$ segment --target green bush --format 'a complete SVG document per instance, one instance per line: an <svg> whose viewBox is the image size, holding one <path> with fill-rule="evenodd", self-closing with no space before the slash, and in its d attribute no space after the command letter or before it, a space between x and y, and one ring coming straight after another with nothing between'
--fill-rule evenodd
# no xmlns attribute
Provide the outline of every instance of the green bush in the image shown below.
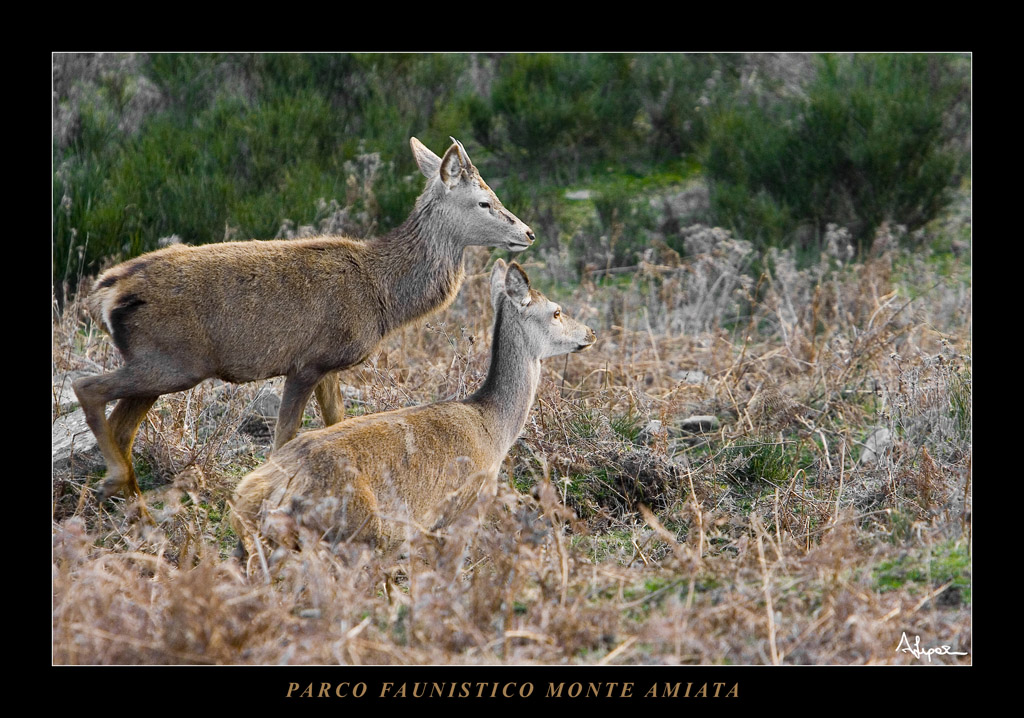
<svg viewBox="0 0 1024 718"><path fill-rule="evenodd" d="M407 142L413 134L439 152L458 136L505 204L531 224L543 241L568 240L575 264L630 265L656 234L673 247L675 227L662 224L649 199L667 186L678 187L703 170L711 187L711 208L700 219L732 228L737 236L764 243L813 245L829 222L849 227L864 245L884 219L914 228L935 215L966 164L968 60L946 55L870 55L821 59L815 76L806 57L690 54L250 54L56 55L53 205L53 276L56 294L113 259L124 259L156 247L160 237L176 235L188 243L274 237L286 219L297 225L315 224L332 200L345 207L351 197L347 163L376 152L383 164L365 195L373 198L369 226L382 233L404 220L421 185ZM594 218L581 225L563 196L570 184L592 189ZM801 82L771 79L779 67L800 69Z"/></svg>
<svg viewBox="0 0 1024 718"><path fill-rule="evenodd" d="M696 153L707 136L709 112L738 90L741 71L742 56L678 53L643 55L637 58L632 80L642 113L642 122L646 124L645 150L650 161L658 163L669 157L684 157Z"/></svg>
<svg viewBox="0 0 1024 718"><path fill-rule="evenodd" d="M581 167L601 158L601 150L629 140L637 103L632 101L628 55L586 55L514 54L501 59L491 94L492 116L502 122L504 137L489 131L486 136L492 144L504 141L534 165L541 164L546 175L565 179L575 177Z"/></svg>
<svg viewBox="0 0 1024 718"><path fill-rule="evenodd" d="M611 167L639 172L668 161L676 162L695 150L705 133L704 106L714 104L736 87L738 56L674 54L509 54L496 59L489 98L472 97L465 101L464 112L477 140L500 156L527 163L531 173L559 182L574 182Z"/></svg>
<svg viewBox="0 0 1024 718"><path fill-rule="evenodd" d="M786 245L801 235L804 242L818 240L829 222L849 227L863 248L883 221L892 221L913 230L935 217L950 199L950 191L966 168L966 151L953 142L964 133L967 64L964 58L946 55L882 55L822 56L817 76L807 88L805 97L781 97L766 101L738 100L719 109L710 121L704 163L711 186L713 211L742 237ZM797 232L801 226L808 226L813 232Z"/></svg>

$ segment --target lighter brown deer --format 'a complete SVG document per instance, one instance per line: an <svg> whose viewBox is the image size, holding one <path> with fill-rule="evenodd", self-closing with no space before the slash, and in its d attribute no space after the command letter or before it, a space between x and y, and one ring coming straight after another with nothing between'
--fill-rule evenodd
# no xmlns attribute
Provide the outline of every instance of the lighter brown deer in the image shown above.
<svg viewBox="0 0 1024 718"><path fill-rule="evenodd" d="M232 242L195 246L176 245L137 257L109 269L98 278L87 301L91 314L105 326L125 361L116 371L77 380L73 387L107 465L107 477L99 489L101 500L122 489L131 495L141 495L131 461L132 445L139 425L159 395L186 390L211 376L237 383L286 376L274 441L275 450L296 435L305 406L314 392L328 426L342 419L345 410L336 372L362 362L387 335L402 327L452 303L464 279L464 247L475 245L521 251L534 242L534 232L504 207L482 178L460 142L455 141L441 158L411 137L411 150L427 184L406 221L387 235L364 241L338 237ZM108 420L104 405L119 399Z"/></svg>
<svg viewBox="0 0 1024 718"><path fill-rule="evenodd" d="M403 541L408 526L433 531L448 525L479 497L495 494L500 465L524 427L541 378L541 359L586 349L597 340L592 329L564 314L559 306L531 287L527 275L517 263L507 266L499 258L490 275L491 302L495 313L489 372L481 387L470 397L350 418L327 428L305 432L273 454L266 463L242 479L233 496L232 522L244 550L252 556L257 541L295 549L305 528L332 541L368 541L386 550Z"/></svg>

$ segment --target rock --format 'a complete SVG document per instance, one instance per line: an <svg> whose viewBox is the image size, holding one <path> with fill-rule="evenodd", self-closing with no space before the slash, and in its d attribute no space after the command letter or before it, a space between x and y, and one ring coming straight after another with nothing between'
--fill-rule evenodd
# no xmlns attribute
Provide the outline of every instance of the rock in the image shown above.
<svg viewBox="0 0 1024 718"><path fill-rule="evenodd" d="M240 430L255 437L269 437L273 435L281 402L280 397L271 389L264 389L256 396L240 426Z"/></svg>
<svg viewBox="0 0 1024 718"><path fill-rule="evenodd" d="M685 432L694 433L700 433L714 431L719 428L719 422L718 418L712 415L695 415L683 420L680 424L680 428Z"/></svg>
<svg viewBox="0 0 1024 718"><path fill-rule="evenodd" d="M582 189L584 190L568 191L565 194L565 198L569 200L578 201L592 200L595 195L593 191L588 189Z"/></svg>
<svg viewBox="0 0 1024 718"><path fill-rule="evenodd" d="M76 473L85 472L102 467L104 463L103 458L93 434L86 423L84 413L81 408L57 418L52 424L52 468L57 471L75 467Z"/></svg>
<svg viewBox="0 0 1024 718"><path fill-rule="evenodd" d="M673 373L673 378L682 383L689 384L702 385L706 383L708 379L707 375L703 372L698 370L681 370Z"/></svg>
<svg viewBox="0 0 1024 718"><path fill-rule="evenodd" d="M886 427L878 427L867 437L863 443L864 448L860 456L859 462L868 465L877 465L879 461L884 455L893 445L893 439L891 431Z"/></svg>
<svg viewBox="0 0 1024 718"><path fill-rule="evenodd" d="M662 421L660 420L652 419L642 431L646 433L660 433L662 430Z"/></svg>
<svg viewBox="0 0 1024 718"><path fill-rule="evenodd" d="M651 419L647 424L637 435L637 440L645 444L649 444L659 438L667 438L668 433L661 420Z"/></svg>
<svg viewBox="0 0 1024 718"><path fill-rule="evenodd" d="M55 415L71 413L78 403L77 398L72 388L73 382L79 378L92 375L97 372L81 371L76 370L52 377L51 409Z"/></svg>
<svg viewBox="0 0 1024 718"><path fill-rule="evenodd" d="M651 198L651 205L657 209L662 209L666 216L666 220L681 223L687 222L696 217L700 217L706 214L710 208L710 195L709 188L702 184L697 184L682 191L665 196Z"/></svg>

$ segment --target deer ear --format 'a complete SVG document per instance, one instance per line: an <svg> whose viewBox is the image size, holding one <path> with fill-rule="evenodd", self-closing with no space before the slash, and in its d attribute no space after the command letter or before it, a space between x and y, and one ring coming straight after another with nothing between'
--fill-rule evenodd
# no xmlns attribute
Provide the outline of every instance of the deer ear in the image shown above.
<svg viewBox="0 0 1024 718"><path fill-rule="evenodd" d="M463 146L452 137L453 144L446 152L440 163L439 174L443 184L451 190L459 180L463 171L468 172L473 166Z"/></svg>
<svg viewBox="0 0 1024 718"><path fill-rule="evenodd" d="M529 279L518 263L512 262L509 266L505 276L505 290L508 296L520 307L525 307L529 305L531 300Z"/></svg>
<svg viewBox="0 0 1024 718"><path fill-rule="evenodd" d="M505 279L507 267L504 261L499 258L496 261L492 269L490 277L490 294L493 308L497 309L498 306L505 289Z"/></svg>
<svg viewBox="0 0 1024 718"><path fill-rule="evenodd" d="M416 162L422 174L429 179L437 176L441 165L441 159L415 137L410 137L410 145Z"/></svg>
<svg viewBox="0 0 1024 718"><path fill-rule="evenodd" d="M466 151L462 143L453 137L450 137L453 143L458 149L460 160L466 169L473 167L473 164Z"/></svg>

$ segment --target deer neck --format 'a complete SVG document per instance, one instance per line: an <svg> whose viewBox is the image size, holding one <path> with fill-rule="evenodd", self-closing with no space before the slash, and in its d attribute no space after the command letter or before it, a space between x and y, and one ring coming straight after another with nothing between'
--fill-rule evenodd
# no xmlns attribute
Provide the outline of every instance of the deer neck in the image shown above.
<svg viewBox="0 0 1024 718"><path fill-rule="evenodd" d="M391 232L373 241L372 245L379 302L382 334L386 334L410 321L447 307L455 299L464 278L463 246L454 227L447 226L441 213L428 206L418 206L406 222Z"/></svg>
<svg viewBox="0 0 1024 718"><path fill-rule="evenodd" d="M528 350L529 343L524 335L524 328L515 321L503 321L503 313L510 310L502 305L497 311L491 351L491 363L486 379L478 391L466 400L479 408L495 441L495 448L501 451L502 455L510 449L522 431L533 403L540 382L541 370L540 358Z"/></svg>

